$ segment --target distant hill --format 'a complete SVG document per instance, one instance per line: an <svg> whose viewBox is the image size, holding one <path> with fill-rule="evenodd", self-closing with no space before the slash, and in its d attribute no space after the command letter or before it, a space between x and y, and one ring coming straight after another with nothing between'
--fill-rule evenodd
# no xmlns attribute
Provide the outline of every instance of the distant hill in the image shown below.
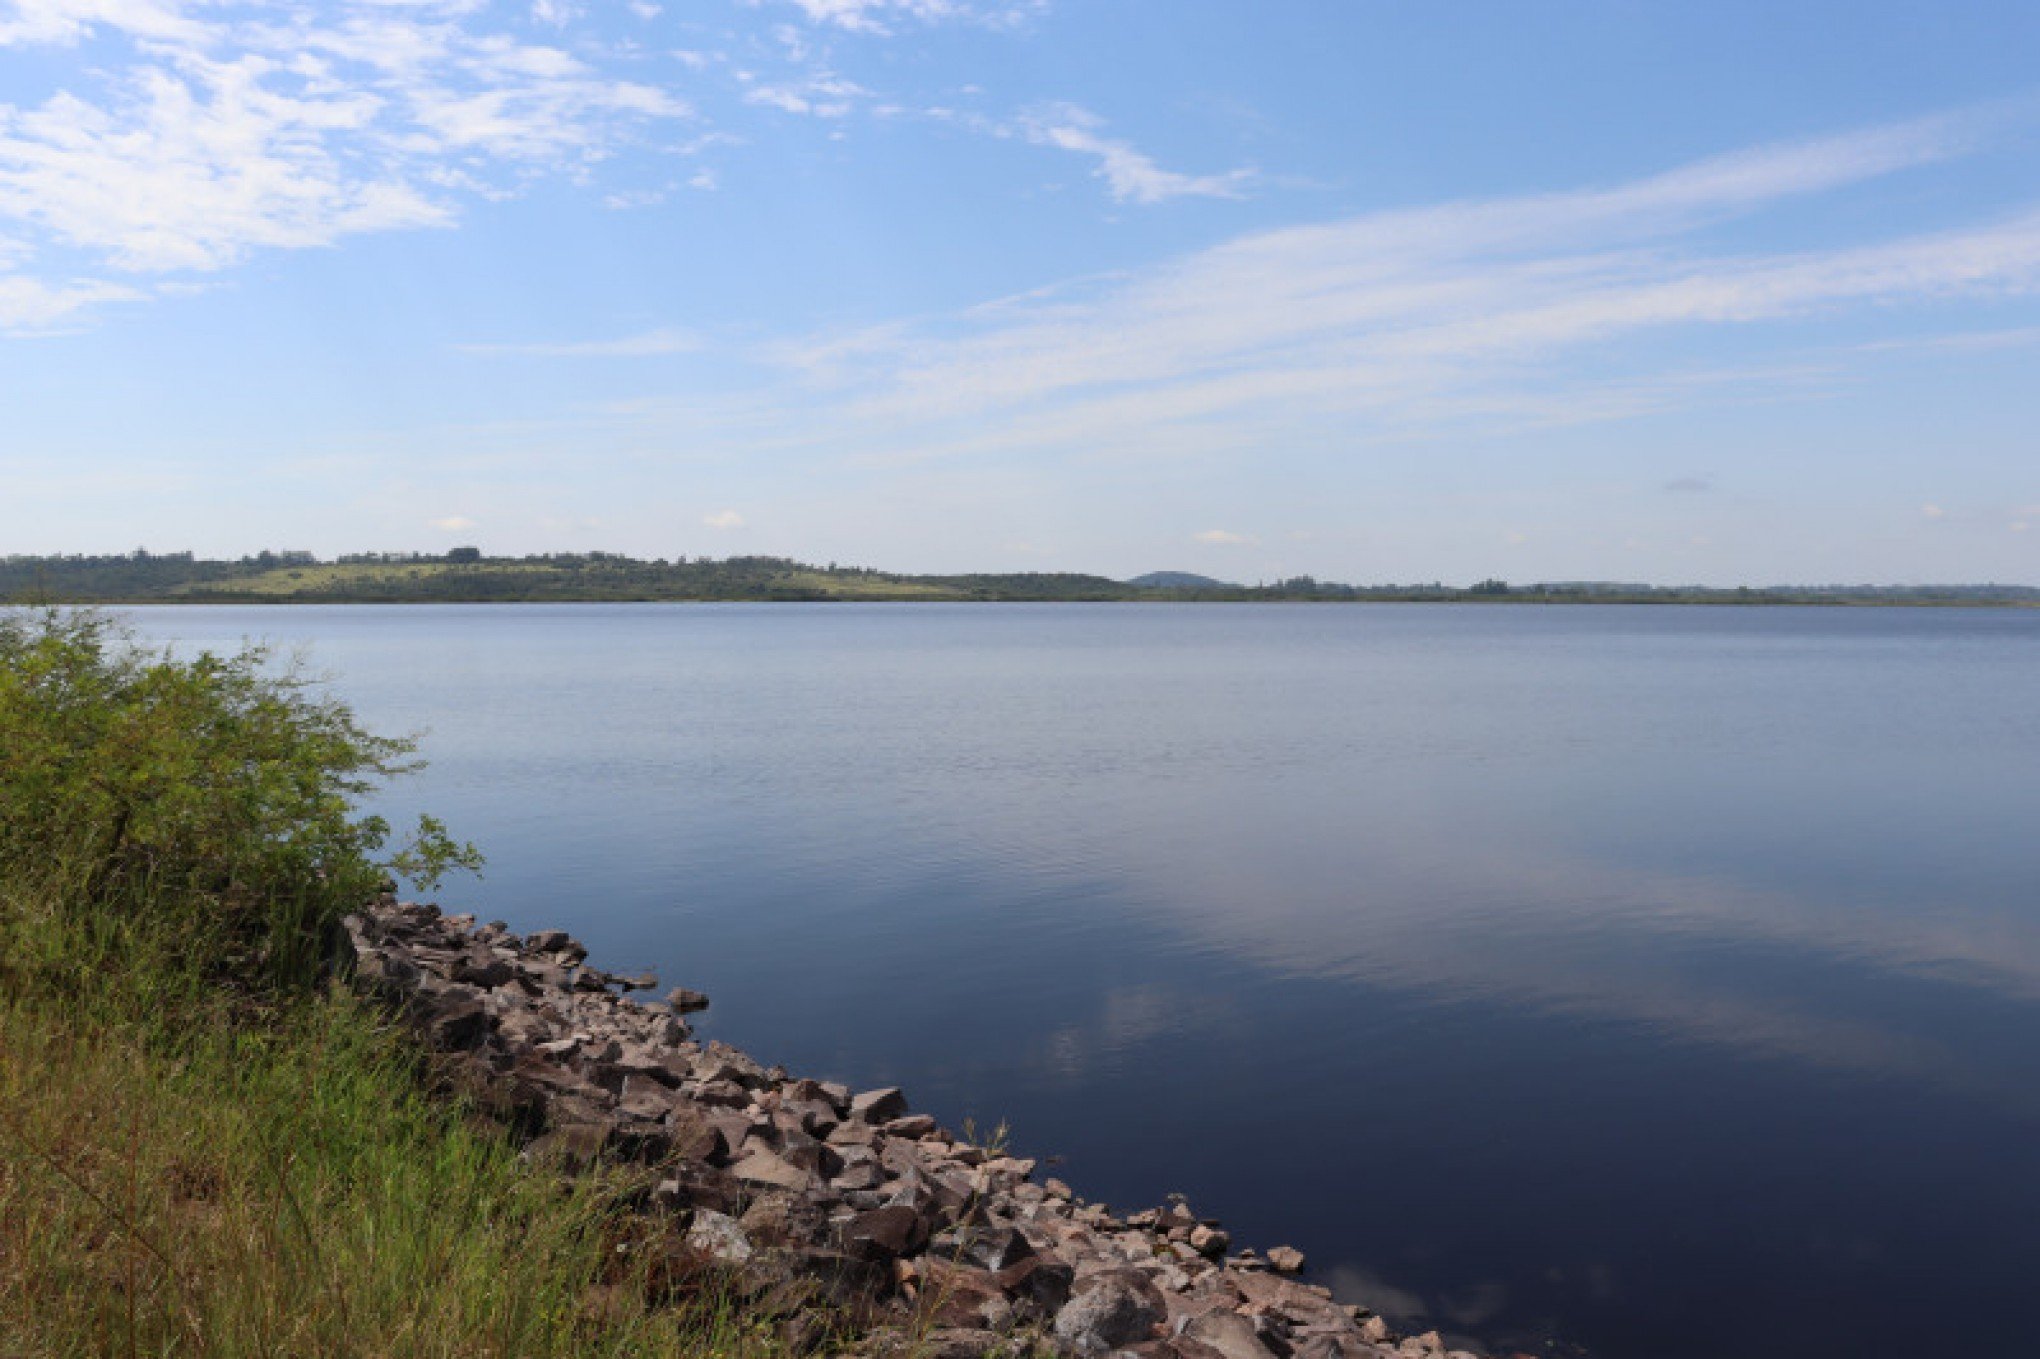
<svg viewBox="0 0 2040 1359"><path fill-rule="evenodd" d="M1146 589L1239 589L1237 585L1194 573L1175 571L1155 571L1133 578L1126 582L1130 586Z"/></svg>

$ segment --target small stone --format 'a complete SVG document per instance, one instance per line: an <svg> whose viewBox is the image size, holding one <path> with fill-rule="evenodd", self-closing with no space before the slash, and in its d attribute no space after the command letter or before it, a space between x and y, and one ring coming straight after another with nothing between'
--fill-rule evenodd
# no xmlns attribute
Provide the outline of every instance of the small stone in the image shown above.
<svg viewBox="0 0 2040 1359"><path fill-rule="evenodd" d="M923 1219L909 1207L895 1205L882 1207L858 1214L843 1226L841 1235L846 1253L867 1260L888 1260L913 1253L927 1242L927 1226Z"/></svg>
<svg viewBox="0 0 2040 1359"><path fill-rule="evenodd" d="M936 1123L930 1115L922 1114L895 1118L882 1124L883 1130L891 1136L905 1138L920 1138L936 1131Z"/></svg>
<svg viewBox="0 0 2040 1359"><path fill-rule="evenodd" d="M962 1253L964 1259L989 1271L996 1272L1004 1270L1035 1253L1033 1247L1021 1233L1011 1225L995 1223L981 1228L972 1233Z"/></svg>
<svg viewBox="0 0 2040 1359"><path fill-rule="evenodd" d="M769 1151L759 1149L753 1151L731 1170L740 1181L787 1189L798 1189L806 1187L812 1178L809 1173L791 1164Z"/></svg>
<svg viewBox="0 0 2040 1359"><path fill-rule="evenodd" d="M533 1163L551 1166L570 1174L577 1174L595 1164L608 1144L611 1134L610 1126L599 1123L577 1123L557 1128L534 1140L524 1153Z"/></svg>
<svg viewBox="0 0 2040 1359"><path fill-rule="evenodd" d="M479 1001L465 999L446 1006L431 1017L426 1026L430 1040L435 1047L450 1051L466 1050L477 1046L488 1033L489 1017Z"/></svg>
<svg viewBox="0 0 2040 1359"><path fill-rule="evenodd" d="M491 956L480 958L465 956L453 966L452 980L488 989L500 987L512 981L518 970L507 960Z"/></svg>
<svg viewBox="0 0 2040 1359"><path fill-rule="evenodd" d="M907 1115L909 1105L901 1090L895 1086L858 1093L851 1098L849 1108L851 1118L871 1124L885 1124Z"/></svg>
<svg viewBox="0 0 2040 1359"><path fill-rule="evenodd" d="M1274 1359L1273 1352L1259 1339L1254 1326L1248 1319L1229 1309L1205 1313L1190 1320L1183 1330L1183 1334L1210 1346L1228 1359Z"/></svg>
<svg viewBox="0 0 2040 1359"><path fill-rule="evenodd" d="M1285 1245L1272 1248L1267 1253L1266 1257L1269 1267L1280 1273L1293 1274L1301 1271L1305 1264L1305 1257L1301 1251Z"/></svg>
<svg viewBox="0 0 2040 1359"><path fill-rule="evenodd" d="M619 1112L629 1117L655 1122L664 1119L674 1105L674 1098L662 1088L655 1086L649 1089L634 1090L624 1095L618 1105Z"/></svg>
<svg viewBox="0 0 2040 1359"><path fill-rule="evenodd" d="M741 1264L751 1260L754 1250L743 1229L735 1220L722 1213L709 1210L696 1210L686 1240L689 1245L705 1254L729 1264Z"/></svg>

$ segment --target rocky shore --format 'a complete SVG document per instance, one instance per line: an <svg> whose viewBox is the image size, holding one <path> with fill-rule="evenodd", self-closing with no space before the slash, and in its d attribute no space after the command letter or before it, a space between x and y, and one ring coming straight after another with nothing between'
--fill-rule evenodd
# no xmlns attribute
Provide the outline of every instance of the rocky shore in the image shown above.
<svg viewBox="0 0 2040 1359"><path fill-rule="evenodd" d="M1297 1278L1304 1259L1286 1248L1235 1251L1226 1230L1180 1200L1118 1217L1052 1178L1037 1179L1035 1162L962 1140L911 1108L899 1089L861 1091L763 1066L723 1043L696 1043L685 1018L708 1000L684 989L655 1004L630 997L656 983L590 967L585 948L558 930L525 934L385 896L344 921L357 984L401 1010L445 1059L450 1080L526 1142L526 1155L571 1173L604 1159L644 1167L646 1222L658 1224L667 1272L713 1277L799 1341L863 1355L960 1359L986 1354L1135 1355L1148 1359L1475 1359L1446 1347L1436 1333L1402 1338L1377 1317Z"/></svg>

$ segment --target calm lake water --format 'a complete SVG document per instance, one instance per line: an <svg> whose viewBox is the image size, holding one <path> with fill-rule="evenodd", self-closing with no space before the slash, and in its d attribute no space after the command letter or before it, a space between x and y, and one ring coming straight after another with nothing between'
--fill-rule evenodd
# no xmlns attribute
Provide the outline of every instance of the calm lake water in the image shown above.
<svg viewBox="0 0 2040 1359"><path fill-rule="evenodd" d="M2040 613L1978 610L1307 606L563 606L135 610L147 635L223 647L245 634L303 644L372 727L423 732L431 768L387 799L395 812L431 808L490 855L486 880L443 889L447 908L579 933L604 963L710 992L702 1030L801 1073L894 1084L950 1124L1011 1125L1013 1141L1089 1196L1133 1209L1180 1189L1245 1242L1303 1247L1319 1280L1410 1325L1528 1347L1551 1338L1615 1359L2036 1352L2030 1301L2040 1222Z"/></svg>

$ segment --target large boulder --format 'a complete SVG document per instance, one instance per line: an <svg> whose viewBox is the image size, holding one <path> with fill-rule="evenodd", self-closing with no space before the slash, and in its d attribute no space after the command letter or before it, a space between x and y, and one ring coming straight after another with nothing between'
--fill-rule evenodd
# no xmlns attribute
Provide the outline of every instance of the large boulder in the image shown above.
<svg viewBox="0 0 2040 1359"><path fill-rule="evenodd" d="M1053 1330L1057 1338L1083 1355L1098 1355L1149 1340L1166 1315L1166 1306L1158 1289L1141 1273L1132 1269L1112 1269L1095 1272L1076 1281L1069 1301L1056 1314Z"/></svg>
<svg viewBox="0 0 2040 1359"><path fill-rule="evenodd" d="M1253 1323L1235 1311L1218 1310L1204 1313L1192 1319L1184 1328L1182 1334L1207 1345L1228 1359L1276 1359L1274 1352L1262 1342Z"/></svg>

